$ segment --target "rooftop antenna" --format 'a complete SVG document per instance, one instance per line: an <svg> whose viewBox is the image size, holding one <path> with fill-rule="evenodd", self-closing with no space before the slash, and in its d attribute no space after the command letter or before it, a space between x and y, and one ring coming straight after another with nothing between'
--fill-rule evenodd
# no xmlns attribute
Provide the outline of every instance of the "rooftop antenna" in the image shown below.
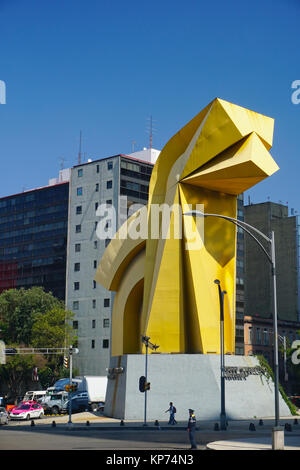
<svg viewBox="0 0 300 470"><path fill-rule="evenodd" d="M150 120L149 137L149 148L152 149L153 143L153 133L155 130L153 127L153 123L152 114L149 119Z"/></svg>
<svg viewBox="0 0 300 470"><path fill-rule="evenodd" d="M150 137L149 148L152 149L153 132L152 119L152 114L150 117Z"/></svg>
<svg viewBox="0 0 300 470"><path fill-rule="evenodd" d="M78 161L79 166L81 163L81 152L82 136L82 132L80 129L80 139L79 146Z"/></svg>
<svg viewBox="0 0 300 470"><path fill-rule="evenodd" d="M60 160L60 170L63 170L64 168L64 162L67 160L63 157L61 157Z"/></svg>
<svg viewBox="0 0 300 470"><path fill-rule="evenodd" d="M62 180L62 171L64 168L64 162L67 160L63 157L61 157L60 160L60 167L59 178L59 182L63 181Z"/></svg>

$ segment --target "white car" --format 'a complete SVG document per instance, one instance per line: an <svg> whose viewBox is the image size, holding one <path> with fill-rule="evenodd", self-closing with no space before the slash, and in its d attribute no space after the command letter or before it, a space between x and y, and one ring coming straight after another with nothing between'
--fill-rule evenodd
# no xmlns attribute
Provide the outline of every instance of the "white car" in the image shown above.
<svg viewBox="0 0 300 470"><path fill-rule="evenodd" d="M40 418L44 415L44 411L43 409L39 404L35 403L21 403L20 405L15 408L13 408L10 414L10 419L24 419L29 420L35 418Z"/></svg>
<svg viewBox="0 0 300 470"><path fill-rule="evenodd" d="M4 407L0 407L0 424L8 424L9 420L9 416L5 408Z"/></svg>

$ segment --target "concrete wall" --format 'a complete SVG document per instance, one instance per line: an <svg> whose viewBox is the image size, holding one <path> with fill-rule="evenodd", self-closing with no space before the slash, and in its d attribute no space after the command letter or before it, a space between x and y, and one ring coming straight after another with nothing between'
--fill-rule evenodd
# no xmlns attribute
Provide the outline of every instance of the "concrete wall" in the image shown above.
<svg viewBox="0 0 300 470"><path fill-rule="evenodd" d="M177 408L176 420L187 420L189 407L194 409L198 420L218 420L220 412L220 356L216 355L160 354L151 354L148 358L148 380L151 384L151 389L147 394L147 420L167 420L169 415L165 412L171 400ZM144 394L138 391L139 376L145 375L145 355L128 355L112 359L111 367L123 366L125 371L114 379L109 379L106 396L105 415L121 419L132 419L144 421ZM244 380L226 380L225 396L226 400L226 411L228 419L245 419L269 417L274 416L275 403L273 382L268 382L264 376L256 375L250 375ZM225 356L225 366L250 367L255 367L259 365L256 358L243 356ZM280 416L289 416L290 412L287 406L280 396Z"/></svg>

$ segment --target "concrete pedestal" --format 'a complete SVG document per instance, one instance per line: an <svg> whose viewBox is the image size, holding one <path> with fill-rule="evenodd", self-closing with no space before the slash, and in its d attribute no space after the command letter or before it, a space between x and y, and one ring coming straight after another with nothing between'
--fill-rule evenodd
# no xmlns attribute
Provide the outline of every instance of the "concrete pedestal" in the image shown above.
<svg viewBox="0 0 300 470"><path fill-rule="evenodd" d="M147 394L147 421L163 421L168 419L168 414L164 412L169 408L169 402L173 402L177 409L176 420L187 420L189 408L194 408L197 420L219 420L221 405L220 380L220 355L186 354L148 354L148 374L147 381L151 383L151 387ZM273 417L275 408L274 385L271 379L257 373L258 362L256 358L247 356L225 356L225 367L230 368L225 384L225 393L226 415L229 420ZM145 374L145 355L124 355L124 356L112 358L110 366L112 376L108 380L104 415L119 419L144 421L144 393L139 392L139 377ZM290 416L290 411L280 394L280 416ZM120 374L120 368L124 369ZM115 367L116 373L112 372Z"/></svg>
<svg viewBox="0 0 300 470"><path fill-rule="evenodd" d="M272 450L284 450L284 430L282 427L278 426L279 427L274 427L272 430Z"/></svg>

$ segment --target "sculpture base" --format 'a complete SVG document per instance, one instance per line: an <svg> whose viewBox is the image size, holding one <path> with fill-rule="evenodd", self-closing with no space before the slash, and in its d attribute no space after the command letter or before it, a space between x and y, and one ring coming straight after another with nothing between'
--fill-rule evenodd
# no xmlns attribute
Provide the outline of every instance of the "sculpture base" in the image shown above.
<svg viewBox="0 0 300 470"><path fill-rule="evenodd" d="M147 421L157 420L162 421L168 420L167 410L171 401L177 408L176 421L186 421L189 407L194 409L198 420L220 420L221 397L220 386L220 355L191 354L149 354L147 380L152 385L147 393ZM273 417L275 408L274 385L271 379L257 373L258 361L255 357L247 356L225 356L226 373L230 375L225 381L225 400L227 420L261 418ZM144 421L144 412L145 394L139 391L139 377L145 375L145 355L133 355L111 358L110 368L123 368L123 372L114 374L108 381L104 414L112 418ZM280 394L279 398L280 410L280 416L290 416L290 411Z"/></svg>

